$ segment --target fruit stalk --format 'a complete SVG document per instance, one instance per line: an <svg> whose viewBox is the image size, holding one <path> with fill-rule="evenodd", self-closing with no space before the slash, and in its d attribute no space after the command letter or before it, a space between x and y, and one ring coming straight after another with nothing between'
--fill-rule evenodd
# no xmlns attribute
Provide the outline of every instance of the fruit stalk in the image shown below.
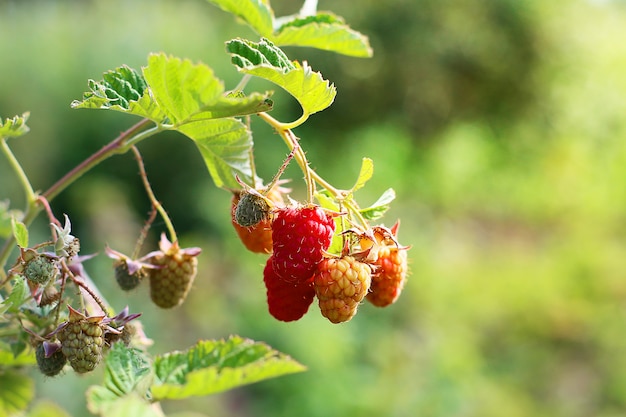
<svg viewBox="0 0 626 417"><path fill-rule="evenodd" d="M307 186L308 196L308 201L312 203L315 192L315 182L328 190L331 194L337 198L342 198L342 193L331 185L312 169L309 166L304 152L299 145L294 157L303 172ZM290 129L286 129L283 124L266 113L259 113L258 115L277 131L288 147L290 151L293 151L297 144L299 139L293 133Z"/></svg>
<svg viewBox="0 0 626 417"><path fill-rule="evenodd" d="M10 165L16 174L24 190L26 199L26 205L29 206L37 199L36 194L33 189L31 184L21 165L7 144L5 138L0 141L1 148L3 152L6 156L8 160Z"/></svg>
<svg viewBox="0 0 626 417"><path fill-rule="evenodd" d="M159 132L162 128L159 126L146 130L142 130L151 122L149 119L143 119L127 130L123 132L112 141L86 159L66 174L41 195L49 202L85 173L104 160L117 153L124 153L127 149L127 145L136 143ZM28 227L37 216L43 208L39 203L36 197L32 201L28 201L22 222ZM0 268L4 267L13 247L15 240L11 234L6 240L0 251Z"/></svg>
<svg viewBox="0 0 626 417"><path fill-rule="evenodd" d="M143 162L142 156L136 146L131 146L140 171L140 175L146 191L153 207L158 211L166 225L170 236L170 240L173 242L177 242L177 236L173 225L167 213L163 207L160 203L156 198L149 182L147 176Z"/></svg>

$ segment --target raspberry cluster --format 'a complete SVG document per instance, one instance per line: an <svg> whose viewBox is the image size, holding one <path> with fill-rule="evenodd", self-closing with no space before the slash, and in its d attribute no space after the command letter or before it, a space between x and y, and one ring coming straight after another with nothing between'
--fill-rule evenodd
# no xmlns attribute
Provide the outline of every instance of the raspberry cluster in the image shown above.
<svg viewBox="0 0 626 417"><path fill-rule="evenodd" d="M336 229L335 218L341 214L329 212L316 205L277 206L272 211L256 197L246 197L246 203L235 194L231 208L232 222L244 245L253 252L270 253L263 271L263 278L266 289L268 308L271 315L278 320L287 322L297 320L304 316L313 302L317 297L321 314L333 323L347 322L353 318L359 305L366 300L379 307L385 307L396 301L405 283L407 272L407 261L406 248L399 245L396 240L398 223L391 230L379 225L365 232L350 231L356 235L356 239L348 240L340 254L332 254L327 252L335 235ZM341 233L346 236L348 230ZM249 224L245 228L242 223Z"/></svg>
<svg viewBox="0 0 626 417"><path fill-rule="evenodd" d="M87 316L68 305L69 313L67 320L60 324L57 329L45 336L43 342L41 336L36 336L33 342L37 364L41 373L50 377L58 375L68 362L74 371L81 374L93 371L98 365L102 359L104 354L113 343L121 342L128 346L136 331L134 326L128 322L137 318L141 314L130 314L127 307L114 317L109 317L105 315Z"/></svg>

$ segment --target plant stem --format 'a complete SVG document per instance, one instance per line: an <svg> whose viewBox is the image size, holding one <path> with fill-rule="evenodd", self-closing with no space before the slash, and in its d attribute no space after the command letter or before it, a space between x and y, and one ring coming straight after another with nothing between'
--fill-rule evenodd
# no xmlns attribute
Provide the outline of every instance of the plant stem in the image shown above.
<svg viewBox="0 0 626 417"><path fill-rule="evenodd" d="M1 148L3 152L6 156L9 161L10 165L16 174L18 179L21 184L25 194L26 200L26 206L33 204L37 197L28 178L19 162L10 149L4 138L0 142Z"/></svg>
<svg viewBox="0 0 626 417"><path fill-rule="evenodd" d="M129 149L125 146L128 138L134 135L151 122L149 119L144 119L125 131L121 133L118 137L85 160L69 172L42 194L49 202L78 178L91 169L99 163L116 153L124 153ZM141 133L141 138L141 140L158 132L160 129L158 126ZM136 138L139 134L132 139L132 144L137 143ZM129 145L131 140L128 140Z"/></svg>
<svg viewBox="0 0 626 417"><path fill-rule="evenodd" d="M296 160L300 159L304 162L302 164L305 168L303 169L304 177L307 188L307 201L311 204L313 201L316 190L315 183L312 176L312 171L308 165L305 154L303 150L299 144L299 138L296 137L291 130L282 130L281 135L292 151L293 152L295 151Z"/></svg>
<svg viewBox="0 0 626 417"><path fill-rule="evenodd" d="M140 233L139 237L137 241L132 255L132 259L137 259L141 250L143 243L146 238L150 228L153 222L156 217L157 212L156 207L152 206L149 217L146 221Z"/></svg>
<svg viewBox="0 0 626 417"><path fill-rule="evenodd" d="M250 74L244 74L243 76L235 88L232 90L230 91L236 92L243 91L243 90L252 77Z"/></svg>
<svg viewBox="0 0 626 417"><path fill-rule="evenodd" d="M162 130L162 126L157 126L151 129L141 131L152 122L148 119L143 119L127 130L123 132L111 142L89 157L66 174L41 195L45 200L50 201L54 198L85 173L104 160L117 153L123 153L128 150L128 146L136 143ZM28 227L43 208L37 199L33 198L28 203L24 213L23 223ZM3 268L13 248L15 240L12 235L5 240L4 244L0 250L0 268Z"/></svg>
<svg viewBox="0 0 626 417"><path fill-rule="evenodd" d="M289 128L290 124L284 124L278 121L266 113L259 113L258 115L278 132L291 151L295 150L295 159L303 172L307 186L308 196L308 201L312 203L315 190L315 183L317 183L329 192L335 199L343 204L354 216L363 227L368 227L368 222L362 215L358 208L351 199L345 198L351 193L337 189L320 176L317 172L309 167L304 151L298 144L299 140Z"/></svg>
<svg viewBox="0 0 626 417"><path fill-rule="evenodd" d="M304 114L294 121L289 123L280 123L282 131L283 130L290 130L295 128L301 125L308 119L309 115L308 113L304 113Z"/></svg>
<svg viewBox="0 0 626 417"><path fill-rule="evenodd" d="M156 198L147 177L142 157L138 149L134 146L130 149L132 149L139 167L141 177L144 187L153 206L158 211L162 218L165 223L169 233L171 242L177 242L177 235L174 228L172 223L164 208Z"/></svg>
<svg viewBox="0 0 626 417"><path fill-rule="evenodd" d="M308 166L305 154L300 146L295 155L295 158L297 162L304 174L309 194L309 201L312 201L312 193L314 193L315 189L313 182L316 182L331 193L336 199L342 199L345 197L344 193L334 187ZM278 121L268 114L266 113L258 113L259 116L277 131L289 148L291 150L293 150L298 139L290 129L285 128L286 125Z"/></svg>

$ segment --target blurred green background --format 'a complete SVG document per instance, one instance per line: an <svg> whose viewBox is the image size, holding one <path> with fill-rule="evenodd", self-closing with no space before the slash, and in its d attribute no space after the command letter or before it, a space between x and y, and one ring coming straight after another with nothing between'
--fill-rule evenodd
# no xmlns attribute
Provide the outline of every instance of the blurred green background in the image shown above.
<svg viewBox="0 0 626 417"><path fill-rule="evenodd" d="M313 167L338 188L352 185L363 156L375 159L375 177L357 197L366 206L391 185L399 196L384 220L389 225L401 218L400 241L410 246L410 280L397 304L382 310L365 303L351 322L334 326L321 317L316 306L298 323L275 322L266 311L262 269L265 257L244 252L229 222L229 194L215 188L192 142L177 134L163 134L140 144L155 192L170 213L185 245L203 247L195 288L182 308L161 312L149 303L146 286L128 295L116 289L103 243L129 253L149 207L131 155L114 156L53 201L56 214L69 213L85 253L101 252L87 267L109 302L119 309L127 304L142 312L147 334L155 340L151 353L187 348L198 339L240 335L264 341L307 365L308 371L206 398L162 404L168 413L190 410L213 416L414 416L435 417L626 416L626 23L626 3L620 1L412 0L320 1L320 9L333 10L370 37L376 56L366 61L323 52L286 48L291 58L305 59L338 87L336 103L297 130ZM100 79L102 72L126 64L139 69L149 53L161 51L209 64L231 89L239 79L224 50L224 42L236 35L256 39L249 29L202 0L0 1L0 116L7 117L30 110L31 134L10 143L38 190L47 188L65 172L134 123L134 118L114 113L69 109L70 101L80 98L89 78ZM37 399L52 399L75 416L85 415L84 388L100 380L100 373L80 378L70 372L54 381L33 374L37 379ZM287 152L276 134L254 121L258 172L270 179ZM9 197L17 209L23 198L6 161L0 161L0 198ZM285 121L297 118L300 110L290 98L277 91L275 117ZM301 2L274 0L278 15L296 12ZM301 173L289 168L296 196L302 196ZM266 90L274 87L258 82L250 86ZM151 245L164 225L156 224ZM45 232L43 221L35 225Z"/></svg>

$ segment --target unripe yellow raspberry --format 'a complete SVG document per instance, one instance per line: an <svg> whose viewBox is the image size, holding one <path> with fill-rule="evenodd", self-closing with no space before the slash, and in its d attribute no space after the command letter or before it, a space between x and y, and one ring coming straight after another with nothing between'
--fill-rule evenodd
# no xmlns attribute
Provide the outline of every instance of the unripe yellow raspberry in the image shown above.
<svg viewBox="0 0 626 417"><path fill-rule="evenodd" d="M333 323L348 322L356 314L359 303L363 300L367 293L371 283L371 270L370 266L350 256L345 256L341 258L327 258L321 261L314 278L314 285L322 315L327 318Z"/></svg>

